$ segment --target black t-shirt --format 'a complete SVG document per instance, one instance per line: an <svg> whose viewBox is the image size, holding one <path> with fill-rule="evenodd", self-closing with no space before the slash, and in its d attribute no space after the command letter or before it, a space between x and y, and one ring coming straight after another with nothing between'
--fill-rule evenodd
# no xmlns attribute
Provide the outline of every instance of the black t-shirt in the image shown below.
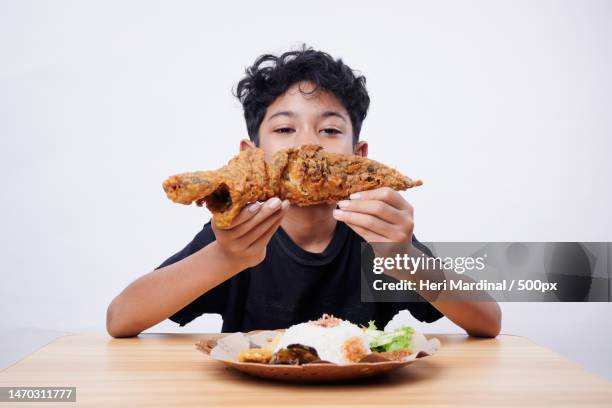
<svg viewBox="0 0 612 408"><path fill-rule="evenodd" d="M327 248L321 253L308 252L295 244L280 226L268 244L265 259L257 266L248 268L207 292L171 316L171 320L183 326L205 313L219 313L223 319L222 332L229 332L284 328L299 323L319 318L322 314L327 313L355 323L367 325L368 320L375 320L378 327L382 329L397 312L406 309L419 321L433 322L444 315L424 300L412 302L361 302L361 255L361 243L365 241L344 223L338 221L333 237ZM162 263L157 269L174 263L196 252L216 239L209 221L186 247ZM430 256L432 252L413 237L413 245Z"/></svg>

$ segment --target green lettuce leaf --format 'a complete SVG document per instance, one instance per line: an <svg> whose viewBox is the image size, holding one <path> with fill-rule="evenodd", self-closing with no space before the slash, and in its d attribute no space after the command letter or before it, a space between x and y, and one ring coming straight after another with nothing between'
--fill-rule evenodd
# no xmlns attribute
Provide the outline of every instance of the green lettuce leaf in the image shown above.
<svg viewBox="0 0 612 408"><path fill-rule="evenodd" d="M395 351L410 348L411 344L412 336L414 329L408 326L403 326L391 332L379 332L370 342L370 348L372 351L381 352Z"/></svg>

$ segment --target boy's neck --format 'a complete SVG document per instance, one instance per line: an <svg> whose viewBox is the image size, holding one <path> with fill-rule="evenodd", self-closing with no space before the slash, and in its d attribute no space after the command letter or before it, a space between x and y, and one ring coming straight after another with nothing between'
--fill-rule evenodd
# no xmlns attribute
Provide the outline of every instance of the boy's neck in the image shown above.
<svg viewBox="0 0 612 408"><path fill-rule="evenodd" d="M303 249L310 252L319 253L324 251L332 240L337 222L332 215L335 204L323 204L314 206L302 207L292 206L288 211L280 225L293 241Z"/></svg>

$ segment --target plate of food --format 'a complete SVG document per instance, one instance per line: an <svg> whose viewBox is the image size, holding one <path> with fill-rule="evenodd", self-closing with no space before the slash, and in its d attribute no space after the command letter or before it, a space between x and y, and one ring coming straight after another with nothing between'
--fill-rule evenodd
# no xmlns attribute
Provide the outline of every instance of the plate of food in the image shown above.
<svg viewBox="0 0 612 408"><path fill-rule="evenodd" d="M367 327L360 327L348 321L329 315L323 315L320 319L298 324L282 330L265 330L246 333L232 333L213 340L203 339L196 344L197 348L213 359L242 372L259 377L281 380L306 381L329 381L346 380L377 375L409 365L424 357L431 356L439 349L441 343L435 338L428 339L407 325L392 330L382 331L378 329L372 320Z"/></svg>

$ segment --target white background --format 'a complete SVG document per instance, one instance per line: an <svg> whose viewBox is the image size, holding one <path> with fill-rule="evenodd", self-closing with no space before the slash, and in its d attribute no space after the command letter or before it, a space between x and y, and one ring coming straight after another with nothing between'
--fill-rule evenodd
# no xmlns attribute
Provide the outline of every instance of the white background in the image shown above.
<svg viewBox="0 0 612 408"><path fill-rule="evenodd" d="M370 156L426 181L423 187L404 193L416 208L416 236L431 241L612 241L611 143L612 2L604 1L441 1L363 2L354 0L293 2L131 2L0 1L0 187L0 254L2 277L0 300L4 364L25 353L23 344L35 344L36 333L105 331L105 309L112 298L131 281L149 271L186 244L210 217L206 210L172 204L160 189L163 178L178 172L219 167L237 151L239 140L246 135L241 108L230 92L244 70L259 54L293 49L303 41L338 57L367 76L372 105L361 136L370 142ZM609 346L612 304L503 304L503 332L526 336L611 379L612 359ZM169 321L154 327L152 331L219 331L219 316L205 316L182 329ZM459 332L459 328L444 320L421 330ZM399 319L414 323L408 315Z"/></svg>

